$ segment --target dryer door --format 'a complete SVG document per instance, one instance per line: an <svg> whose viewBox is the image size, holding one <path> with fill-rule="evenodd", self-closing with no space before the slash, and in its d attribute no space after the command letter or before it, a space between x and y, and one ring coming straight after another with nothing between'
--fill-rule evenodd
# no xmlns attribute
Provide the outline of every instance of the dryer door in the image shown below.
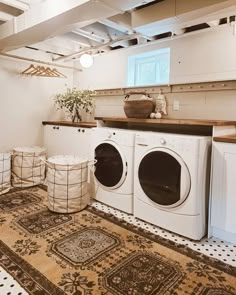
<svg viewBox="0 0 236 295"><path fill-rule="evenodd" d="M118 145L111 141L105 141L98 145L95 149L95 159L98 161L95 165L95 172L94 174L96 179L103 188L111 190L115 189L121 186L125 180L127 173L127 163L121 151L120 150Z"/></svg>
<svg viewBox="0 0 236 295"><path fill-rule="evenodd" d="M162 208L167 208L165 209L176 207L183 203L187 197L189 193L191 185L191 180L189 171L186 165L179 155L172 151L168 149L162 148L157 148L149 151L145 154L140 162L138 170L138 176L140 184L143 190L147 197L157 205Z"/></svg>

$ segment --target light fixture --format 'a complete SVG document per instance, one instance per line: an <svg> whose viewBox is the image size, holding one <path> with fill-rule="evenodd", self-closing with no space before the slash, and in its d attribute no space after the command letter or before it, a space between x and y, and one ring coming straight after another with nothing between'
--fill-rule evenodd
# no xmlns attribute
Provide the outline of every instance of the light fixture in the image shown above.
<svg viewBox="0 0 236 295"><path fill-rule="evenodd" d="M82 54L79 60L80 60L81 67L82 66L86 68L88 68L92 66L93 64L93 59L92 55L85 53L87 54Z"/></svg>

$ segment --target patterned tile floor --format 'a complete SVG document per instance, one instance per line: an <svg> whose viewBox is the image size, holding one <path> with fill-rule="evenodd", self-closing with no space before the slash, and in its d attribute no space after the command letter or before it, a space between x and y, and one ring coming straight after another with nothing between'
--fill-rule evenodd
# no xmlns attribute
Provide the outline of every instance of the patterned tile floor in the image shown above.
<svg viewBox="0 0 236 295"><path fill-rule="evenodd" d="M3 295L28 295L28 293L22 289L18 283L3 269L0 266L0 294Z"/></svg>
<svg viewBox="0 0 236 295"><path fill-rule="evenodd" d="M180 244L183 244L187 246L208 256L213 257L233 266L236 267L236 245L214 238L209 238L211 239L203 238L200 242L193 241L150 224L140 220L131 215L115 209L99 202L93 202L91 205L101 210L112 214L123 220L147 230L151 232ZM16 281L7 273L0 266L0 295L28 295L28 293L22 289Z"/></svg>

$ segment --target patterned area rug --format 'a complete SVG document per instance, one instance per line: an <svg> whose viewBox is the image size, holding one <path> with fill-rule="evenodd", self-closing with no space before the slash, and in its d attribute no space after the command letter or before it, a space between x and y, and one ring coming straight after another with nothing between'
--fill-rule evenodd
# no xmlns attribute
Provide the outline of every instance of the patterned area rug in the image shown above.
<svg viewBox="0 0 236 295"><path fill-rule="evenodd" d="M51 212L47 209L47 192L38 186L30 189L16 190L0 196L0 265L19 282L22 287L31 295L59 295L63 294L82 295L108 295L112 294L127 295L177 295L181 294L200 295L231 295L236 294L236 269L219 261L205 256L186 247L164 239L125 222L109 214L100 211L92 207L88 207L83 211L73 214L59 214Z"/></svg>

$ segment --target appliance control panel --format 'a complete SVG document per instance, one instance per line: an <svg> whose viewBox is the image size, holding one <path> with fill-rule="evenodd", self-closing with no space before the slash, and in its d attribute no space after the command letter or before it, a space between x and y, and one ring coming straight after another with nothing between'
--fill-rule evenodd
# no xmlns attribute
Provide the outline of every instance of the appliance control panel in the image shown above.
<svg viewBox="0 0 236 295"><path fill-rule="evenodd" d="M199 142L196 138L192 137L188 139L186 135L166 134L153 134L150 132L146 133L148 134L141 134L137 133L136 136L136 145L141 146L147 146L151 148L159 148L157 147L167 148L173 150L177 152L190 152L193 154L198 154L199 146Z"/></svg>
<svg viewBox="0 0 236 295"><path fill-rule="evenodd" d="M101 141L106 141L110 140L120 145L129 146L134 146L135 137L135 133L128 130L118 130L111 128L97 128L93 129L93 137L95 138L95 142L97 142L101 143Z"/></svg>

